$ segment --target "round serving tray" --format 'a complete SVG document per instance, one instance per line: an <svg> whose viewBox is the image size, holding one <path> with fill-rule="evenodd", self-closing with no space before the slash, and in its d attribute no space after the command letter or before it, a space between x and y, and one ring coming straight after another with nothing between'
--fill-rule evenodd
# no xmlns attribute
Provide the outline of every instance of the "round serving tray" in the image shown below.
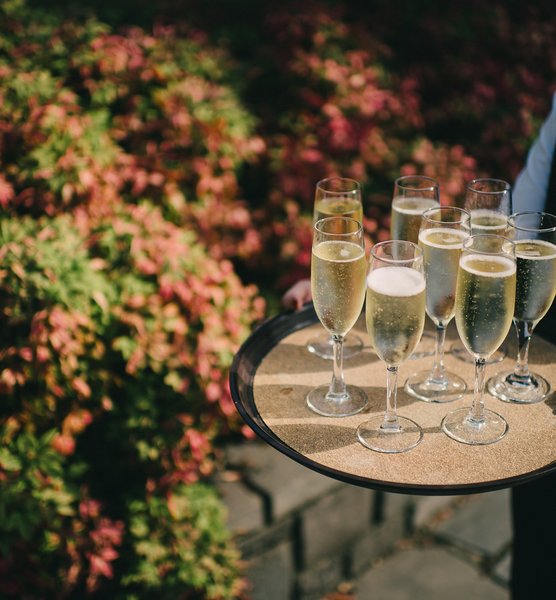
<svg viewBox="0 0 556 600"><path fill-rule="evenodd" d="M317 318L311 303L299 311L281 314L265 322L246 340L235 357L230 374L231 394L239 413L260 438L293 460L319 473L350 484L393 492L432 495L466 494L489 491L518 485L556 470L556 397L552 395L542 403L527 406L504 403L486 394L485 405L504 416L510 425L507 435L497 443L486 446L468 446L449 439L440 428L441 418L450 410L471 404L473 381L473 365L448 354L444 357L447 369L456 372L466 380L470 389L462 399L446 404L431 404L414 399L403 391L403 383L411 373L432 366L432 341L424 336L416 356L402 365L399 373L398 412L420 423L425 433L421 444L409 452L398 454L382 454L366 449L354 438L357 425L372 414L384 412L385 403L385 366L368 346L360 355L344 362L346 382L361 386L370 398L369 408L358 415L342 418L327 418L312 413L305 404L305 395L314 386L330 382L333 363L308 353L305 345L309 338L324 331ZM531 343L530 364L556 387L556 348L538 336ZM487 378L498 370L513 368L515 352L512 345L513 329L509 337L511 351L503 363L487 366ZM353 328L368 344L363 319ZM455 330L451 327L446 344L447 350L456 338Z"/></svg>

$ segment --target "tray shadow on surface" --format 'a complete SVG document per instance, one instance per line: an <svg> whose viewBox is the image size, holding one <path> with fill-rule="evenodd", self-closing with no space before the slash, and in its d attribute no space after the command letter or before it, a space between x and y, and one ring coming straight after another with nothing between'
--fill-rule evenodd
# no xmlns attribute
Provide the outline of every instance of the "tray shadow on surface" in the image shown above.
<svg viewBox="0 0 556 600"><path fill-rule="evenodd" d="M554 356L550 348L550 344L539 335L533 334L529 348L528 359L529 366L531 371L535 372L535 364L540 365L554 364ZM507 339L507 347L508 351L507 358L513 364L508 368L511 369L517 360L517 342L515 332L512 325L512 329ZM496 370L500 371L500 366L496 364ZM495 369L492 370L493 374Z"/></svg>
<svg viewBox="0 0 556 600"><path fill-rule="evenodd" d="M415 451L401 455L380 455L359 445L356 439L356 427L370 414L383 414L386 402L386 377L384 365L368 350L344 363L346 382L360 385L370 396L371 402L367 410L351 417L327 418L312 413L305 404L305 395L315 386L329 384L332 374L332 362L309 354L305 346L316 317L309 307L297 313L279 317L268 322L247 339L236 356L230 372L230 388L235 405L246 422L266 442L289 457L317 472L360 486L405 493L423 493L427 495L440 495L494 490L524 482L556 469L551 453L541 462L529 458L538 456L532 447L538 436L529 441L509 435L499 443L479 450L449 440L440 429L441 416L458 405L471 406L472 389L456 404L428 405L405 394L402 386L408 374L422 365L427 368L433 359L403 363L398 382L398 406L400 415L412 418L425 429L425 439ZM541 406L525 407L506 404L489 397L486 402L492 410L499 402L500 410L526 420L531 412L538 413ZM544 403L543 431L549 446L553 447L553 423L545 417L556 413L556 395L552 394ZM554 348L543 340L533 341L531 363L533 371L537 356L549 355L538 364L553 365ZM502 476L489 466L504 465L513 452L525 466L521 471L502 469ZM466 373L472 388L472 367L454 359L448 354L447 366ZM488 367L487 377L505 366L511 368L515 362L511 358L504 364ZM391 463L406 470L406 475L392 480ZM476 459L485 457L487 468L478 479ZM415 476L424 468L436 475L422 479ZM431 348L430 339L419 345L418 350ZM545 365L540 374L550 376ZM511 439L519 441L514 450ZM368 471L369 460L373 466L372 472ZM545 443L541 448L548 451Z"/></svg>
<svg viewBox="0 0 556 600"><path fill-rule="evenodd" d="M259 384L255 389L256 403L259 413L263 419L277 419L281 418L296 419L311 419L320 418L341 421L345 417L322 417L312 412L308 407L305 399L308 392L312 390L312 386L297 385L293 384L289 385ZM382 387L361 386L370 401L367 407L359 415L383 413L386 406L386 389ZM397 404L399 411L409 405L422 402L405 393L402 389L398 389L398 399ZM346 383L350 383L349 378Z"/></svg>
<svg viewBox="0 0 556 600"><path fill-rule="evenodd" d="M327 452L350 446L355 443L359 443L356 437L356 427L347 425L323 424L295 424L273 425L272 430L278 438L301 454L308 455ZM440 426L434 427L423 428L424 434L440 433Z"/></svg>
<svg viewBox="0 0 556 600"><path fill-rule="evenodd" d="M556 391L552 391L549 395L544 401L549 408L551 409L553 414L556 415Z"/></svg>
<svg viewBox="0 0 556 600"><path fill-rule="evenodd" d="M287 373L322 372L328 372L332 373L333 365L331 360L321 358L308 351L305 345L300 345L283 343L273 349L273 361L269 361L263 362L258 370L258 374L279 374L284 372L284 367L287 367ZM355 367L363 366L374 362L378 362L379 360L375 353L366 347L362 352L348 359L343 360L344 370Z"/></svg>

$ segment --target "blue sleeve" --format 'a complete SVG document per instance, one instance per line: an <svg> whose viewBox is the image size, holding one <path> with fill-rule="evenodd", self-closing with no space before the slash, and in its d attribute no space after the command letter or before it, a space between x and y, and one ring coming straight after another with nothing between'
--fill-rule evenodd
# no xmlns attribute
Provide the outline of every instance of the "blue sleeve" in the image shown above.
<svg viewBox="0 0 556 600"><path fill-rule="evenodd" d="M543 211L545 203L553 155L556 142L556 94L554 94L551 111L541 127L538 137L532 145L527 157L526 165L517 178L514 186L512 198L513 204L513 212L530 211Z"/></svg>

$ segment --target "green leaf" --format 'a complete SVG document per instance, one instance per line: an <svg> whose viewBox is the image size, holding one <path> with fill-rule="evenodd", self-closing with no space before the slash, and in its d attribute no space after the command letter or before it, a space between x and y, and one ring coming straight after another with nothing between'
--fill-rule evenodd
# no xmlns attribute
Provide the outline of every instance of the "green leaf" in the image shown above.
<svg viewBox="0 0 556 600"><path fill-rule="evenodd" d="M15 456L9 452L8 448L0 448L0 466L7 471L17 471L21 469L21 463L19 459Z"/></svg>

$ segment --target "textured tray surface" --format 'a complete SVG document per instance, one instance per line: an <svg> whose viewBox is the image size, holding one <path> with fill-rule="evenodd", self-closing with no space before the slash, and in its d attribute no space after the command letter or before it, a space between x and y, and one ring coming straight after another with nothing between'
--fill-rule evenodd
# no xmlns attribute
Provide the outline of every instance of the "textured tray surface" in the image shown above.
<svg viewBox="0 0 556 600"><path fill-rule="evenodd" d="M409 360L399 368L398 413L419 422L425 433L422 443L411 451L395 455L387 455L368 450L357 442L354 434L359 423L373 414L382 414L385 406L385 366L369 348L363 320L352 330L363 338L367 345L363 353L344 362L346 382L363 387L370 399L370 407L362 414L343 418L320 417L308 410L304 397L311 388L330 382L332 363L310 354L305 346L308 339L323 331L319 323L313 321L314 311L309 307L300 315L283 316L262 326L244 346L235 361L231 383L235 402L246 421L264 439L286 454L310 468L351 483L396 491L435 494L484 491L515 485L556 468L556 400L554 395L535 405L520 406L502 402L486 393L485 405L505 417L509 424L509 431L503 439L492 445L475 447L458 443L448 438L440 429L442 417L454 408L471 406L474 366L447 353L445 359L446 369L456 372L468 382L469 391L461 400L444 404L432 404L419 401L406 394L403 389L404 380L415 371L430 368L432 356ZM541 374L556 388L556 349L540 338L533 338L530 356L531 369ZM487 378L499 370L513 368L515 347L510 342L510 355L501 363L487 366ZM433 341L424 337L417 351L432 351ZM446 348L456 339L455 330L451 328Z"/></svg>

